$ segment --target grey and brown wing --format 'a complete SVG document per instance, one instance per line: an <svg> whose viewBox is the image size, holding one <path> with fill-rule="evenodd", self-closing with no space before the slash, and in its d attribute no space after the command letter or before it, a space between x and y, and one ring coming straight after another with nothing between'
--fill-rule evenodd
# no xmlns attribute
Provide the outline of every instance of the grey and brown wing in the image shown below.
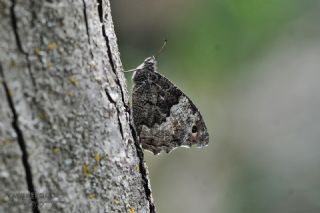
<svg viewBox="0 0 320 213"><path fill-rule="evenodd" d="M169 152L176 147L183 145L188 146L195 144L202 146L206 145L208 142L208 135L206 127L198 110L187 96L171 82L163 76L156 72L150 72L143 74L146 78L142 81L136 82L133 88L132 101L133 118L140 141L144 149L151 151L155 154L159 153L163 150Z"/></svg>

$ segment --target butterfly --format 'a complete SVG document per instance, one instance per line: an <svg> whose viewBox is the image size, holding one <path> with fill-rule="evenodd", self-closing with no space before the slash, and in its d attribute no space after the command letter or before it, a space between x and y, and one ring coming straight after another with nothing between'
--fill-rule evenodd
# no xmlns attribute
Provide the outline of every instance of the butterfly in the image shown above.
<svg viewBox="0 0 320 213"><path fill-rule="evenodd" d="M165 77L157 72L156 63L156 58L153 56L145 59L143 63L135 69L132 78L133 82L132 95L132 112L133 120L139 140L143 148L152 152L157 155L162 151L168 153L178 146L190 147L195 144L198 147L203 147L207 145L209 141L209 135L204 121L198 109L188 97L177 87Z"/></svg>

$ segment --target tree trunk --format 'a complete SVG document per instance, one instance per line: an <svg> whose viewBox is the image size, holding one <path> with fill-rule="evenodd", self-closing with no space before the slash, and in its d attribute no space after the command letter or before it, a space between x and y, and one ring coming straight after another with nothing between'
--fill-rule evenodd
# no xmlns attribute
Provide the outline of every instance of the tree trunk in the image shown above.
<svg viewBox="0 0 320 213"><path fill-rule="evenodd" d="M52 1L36 0L0 0L0 46L1 50L0 67L0 153L0 212L155 212L146 168L143 162L143 153L137 139L132 125L127 90L114 32L109 1L69 0Z"/></svg>

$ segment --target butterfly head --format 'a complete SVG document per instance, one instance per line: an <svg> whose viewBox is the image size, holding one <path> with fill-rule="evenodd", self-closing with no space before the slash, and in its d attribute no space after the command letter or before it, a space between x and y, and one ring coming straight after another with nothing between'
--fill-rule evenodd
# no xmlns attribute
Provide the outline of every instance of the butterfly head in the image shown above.
<svg viewBox="0 0 320 213"><path fill-rule="evenodd" d="M143 63L139 65L135 70L134 68L134 74L132 76L133 81L136 82L140 81L144 81L146 77L146 72L156 72L156 60L154 56L152 56L147 58L146 58Z"/></svg>
<svg viewBox="0 0 320 213"><path fill-rule="evenodd" d="M146 58L142 64L140 66L142 65L142 69L154 72L156 69L156 60L154 56L153 56Z"/></svg>

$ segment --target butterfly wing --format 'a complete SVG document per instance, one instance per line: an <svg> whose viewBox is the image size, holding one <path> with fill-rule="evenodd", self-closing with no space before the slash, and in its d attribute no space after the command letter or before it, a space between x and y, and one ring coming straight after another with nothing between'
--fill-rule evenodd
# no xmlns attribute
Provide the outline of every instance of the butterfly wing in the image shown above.
<svg viewBox="0 0 320 213"><path fill-rule="evenodd" d="M179 146L187 146L189 147L195 144L201 147L207 145L209 141L209 136L204 122L200 113L193 103L185 94L166 78L158 73L145 69L140 69L135 74L134 79L133 77L134 85L132 95L132 106L134 123L143 148L153 152L155 154L157 154L164 150L168 153L173 149Z"/></svg>

